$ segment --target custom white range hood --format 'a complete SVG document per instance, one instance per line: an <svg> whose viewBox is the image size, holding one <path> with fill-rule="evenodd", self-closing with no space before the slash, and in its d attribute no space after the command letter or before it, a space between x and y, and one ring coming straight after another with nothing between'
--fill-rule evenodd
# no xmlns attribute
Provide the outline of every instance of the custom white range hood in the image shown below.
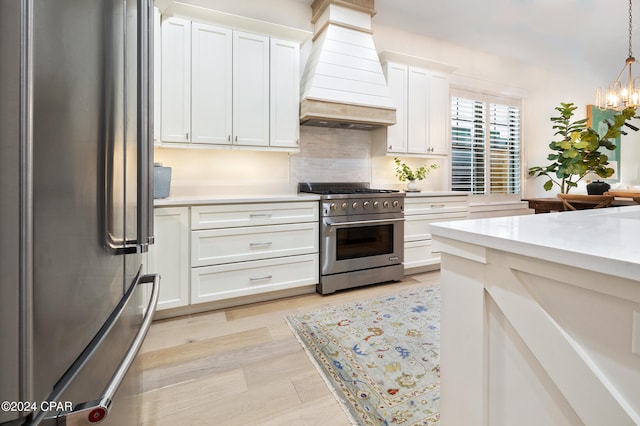
<svg viewBox="0 0 640 426"><path fill-rule="evenodd" d="M396 124L396 108L390 95L374 43L372 38L371 17L375 15L374 0L315 0L312 4L312 22L315 26L312 48L302 78L301 86L300 123L306 125L369 130L378 127Z"/></svg>

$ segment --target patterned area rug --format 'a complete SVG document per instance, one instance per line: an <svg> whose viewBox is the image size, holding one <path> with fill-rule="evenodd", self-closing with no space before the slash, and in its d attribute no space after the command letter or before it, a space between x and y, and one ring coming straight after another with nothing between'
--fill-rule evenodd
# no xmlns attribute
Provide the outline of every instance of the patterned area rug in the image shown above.
<svg viewBox="0 0 640 426"><path fill-rule="evenodd" d="M353 422L358 425L435 425L439 423L439 352L440 330L440 298L439 287L426 287L413 290L407 290L397 295L376 298L356 303L333 307L305 314L288 315L286 319L294 333Z"/></svg>

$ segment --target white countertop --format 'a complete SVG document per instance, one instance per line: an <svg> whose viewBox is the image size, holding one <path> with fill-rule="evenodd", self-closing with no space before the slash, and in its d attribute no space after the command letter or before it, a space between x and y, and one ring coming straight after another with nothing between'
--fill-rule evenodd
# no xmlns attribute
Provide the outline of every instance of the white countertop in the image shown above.
<svg viewBox="0 0 640 426"><path fill-rule="evenodd" d="M510 252L635 280L640 280L640 206L623 207L530 215L491 218L435 223L429 226L436 242L439 236L499 250Z"/></svg>
<svg viewBox="0 0 640 426"><path fill-rule="evenodd" d="M190 205L225 204L246 203L273 202L302 201L316 201L320 199L320 195L310 194L292 194L286 193L284 194L253 194L231 195L204 195L182 196L164 198L154 200L154 207L160 207Z"/></svg>
<svg viewBox="0 0 640 426"><path fill-rule="evenodd" d="M426 197L449 196L467 196L470 194L466 192L454 191L412 191L410 192L405 190L404 192L407 198L420 197Z"/></svg>
<svg viewBox="0 0 640 426"><path fill-rule="evenodd" d="M315 194L295 193L280 193L278 194L265 193L261 194L240 194L208 195L189 195L171 196L167 198L154 199L154 207L161 207L191 205L222 204L245 203L270 202L303 201L316 201L320 199L320 195ZM451 191L426 191L422 192L405 192L407 198L418 197L456 196L467 195L467 193Z"/></svg>

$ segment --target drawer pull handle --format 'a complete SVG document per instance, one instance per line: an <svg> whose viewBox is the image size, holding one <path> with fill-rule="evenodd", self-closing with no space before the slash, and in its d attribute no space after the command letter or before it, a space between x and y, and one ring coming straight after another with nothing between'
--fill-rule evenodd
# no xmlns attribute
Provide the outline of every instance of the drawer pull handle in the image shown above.
<svg viewBox="0 0 640 426"><path fill-rule="evenodd" d="M271 218L272 216L272 214L268 213L251 213L250 216L250 218Z"/></svg>
<svg viewBox="0 0 640 426"><path fill-rule="evenodd" d="M264 275L266 276L256 277L250 277L250 281L253 281L268 280L273 278L272 275Z"/></svg>
<svg viewBox="0 0 640 426"><path fill-rule="evenodd" d="M443 208L447 205L443 204L431 204L431 207L434 208Z"/></svg>
<svg viewBox="0 0 640 426"><path fill-rule="evenodd" d="M250 247L271 246L269 245L272 245L272 242L252 242L251 244L250 242Z"/></svg>

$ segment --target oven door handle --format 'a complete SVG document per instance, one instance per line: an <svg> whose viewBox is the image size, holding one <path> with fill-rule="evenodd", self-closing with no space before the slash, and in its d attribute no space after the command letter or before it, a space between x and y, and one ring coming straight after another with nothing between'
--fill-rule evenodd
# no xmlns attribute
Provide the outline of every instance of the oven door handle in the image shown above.
<svg viewBox="0 0 640 426"><path fill-rule="evenodd" d="M325 224L329 226L343 226L360 225L375 224L395 222L401 222L406 220L403 218L393 218L389 219L385 219L367 220L357 221L343 222L339 222L325 221Z"/></svg>

